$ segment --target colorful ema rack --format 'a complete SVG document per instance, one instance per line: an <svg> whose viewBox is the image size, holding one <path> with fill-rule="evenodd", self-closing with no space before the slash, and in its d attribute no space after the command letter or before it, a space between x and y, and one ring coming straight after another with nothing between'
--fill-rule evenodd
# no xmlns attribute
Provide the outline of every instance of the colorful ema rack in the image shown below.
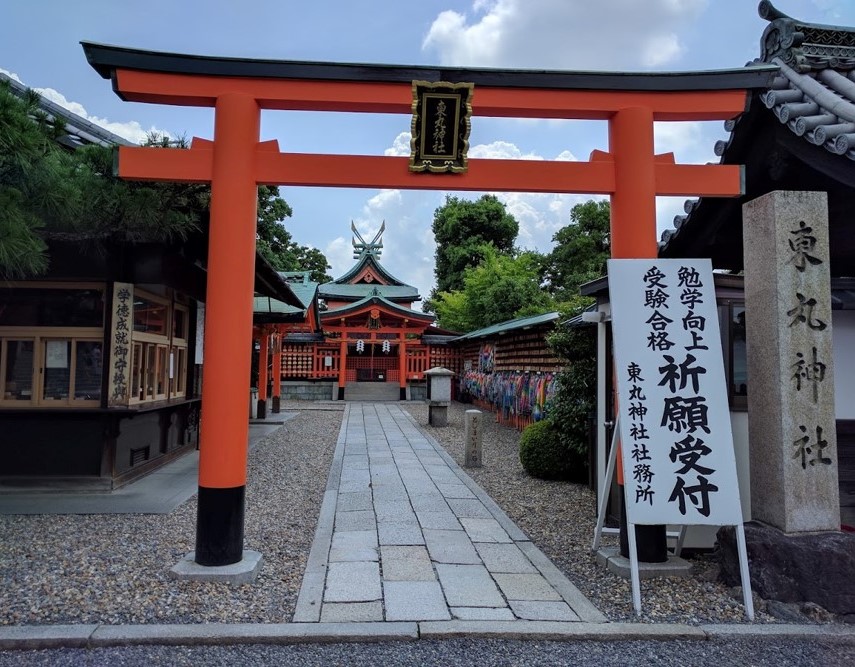
<svg viewBox="0 0 855 667"><path fill-rule="evenodd" d="M510 372L486 373L475 371L466 371L462 376L460 382L460 394L465 401L468 396L474 403L497 413L497 422L511 425L521 430L530 424L545 418L556 390L557 378L555 373Z"/></svg>

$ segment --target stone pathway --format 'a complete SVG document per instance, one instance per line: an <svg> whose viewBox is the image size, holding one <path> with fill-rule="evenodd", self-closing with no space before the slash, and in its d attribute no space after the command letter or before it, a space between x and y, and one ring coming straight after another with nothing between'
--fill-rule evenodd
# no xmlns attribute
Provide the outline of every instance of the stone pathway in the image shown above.
<svg viewBox="0 0 855 667"><path fill-rule="evenodd" d="M344 416L320 518L294 616L294 622L316 622L470 620L492 621L539 620L605 622L605 617L588 601L431 437L422 432L414 420L395 403L348 403Z"/></svg>

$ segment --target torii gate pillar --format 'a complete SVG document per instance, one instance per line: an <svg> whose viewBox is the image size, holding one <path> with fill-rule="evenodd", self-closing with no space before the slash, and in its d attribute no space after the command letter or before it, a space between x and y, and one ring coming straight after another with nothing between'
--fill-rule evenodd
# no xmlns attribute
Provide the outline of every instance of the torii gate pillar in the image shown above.
<svg viewBox="0 0 855 667"><path fill-rule="evenodd" d="M211 210L206 311L207 322L214 324L205 328L205 366L202 388L204 410L201 422L198 511L195 560L199 565L220 566L240 562L243 556L245 491L247 462L247 429L244 400L234 400L234 396L248 396L251 370L252 321L257 204L257 190L254 161L260 126L260 111L254 97L227 92L217 98L215 109Z"/></svg>
<svg viewBox="0 0 855 667"><path fill-rule="evenodd" d="M633 76L605 73L495 71L472 69L459 71L477 88L472 103L472 116L604 120L609 121L610 151L595 151L589 162L471 159L467 173L422 174L409 171L407 157L281 153L276 141L259 143L260 109L412 114L413 82L448 75L434 68L236 60L163 53L84 43L87 59L125 101L215 107L214 142L194 140L190 151L126 147L119 149L118 174L123 178L164 181L211 182L212 190L197 535L196 562L201 565L228 565L242 560L248 429L244 399L249 390L257 185L431 189L600 194L612 197L612 257L656 257L655 196L735 196L742 193L742 171L739 165L676 165L673 155L653 155L653 121L732 119L745 109L747 89L768 87L778 66L763 66L716 72ZM339 391L343 393L347 340L341 340Z"/></svg>

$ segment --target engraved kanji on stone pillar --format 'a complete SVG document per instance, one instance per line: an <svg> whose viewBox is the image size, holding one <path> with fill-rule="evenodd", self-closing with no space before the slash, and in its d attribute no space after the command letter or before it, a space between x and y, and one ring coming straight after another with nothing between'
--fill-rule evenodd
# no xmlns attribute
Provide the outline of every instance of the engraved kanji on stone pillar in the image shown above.
<svg viewBox="0 0 855 667"><path fill-rule="evenodd" d="M748 397L752 516L790 533L840 529L840 518L833 373L827 195L823 193L775 191L744 205L745 290L749 391Z"/></svg>

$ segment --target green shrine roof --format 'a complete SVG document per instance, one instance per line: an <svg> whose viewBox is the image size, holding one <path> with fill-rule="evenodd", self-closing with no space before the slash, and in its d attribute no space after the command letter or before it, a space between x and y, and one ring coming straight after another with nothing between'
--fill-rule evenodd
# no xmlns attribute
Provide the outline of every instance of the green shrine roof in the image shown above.
<svg viewBox="0 0 855 667"><path fill-rule="evenodd" d="M474 339L500 335L513 330L532 328L533 327L554 322L559 319L559 314L556 310L548 313L510 320L492 325L463 335L452 340L457 341Z"/></svg>

